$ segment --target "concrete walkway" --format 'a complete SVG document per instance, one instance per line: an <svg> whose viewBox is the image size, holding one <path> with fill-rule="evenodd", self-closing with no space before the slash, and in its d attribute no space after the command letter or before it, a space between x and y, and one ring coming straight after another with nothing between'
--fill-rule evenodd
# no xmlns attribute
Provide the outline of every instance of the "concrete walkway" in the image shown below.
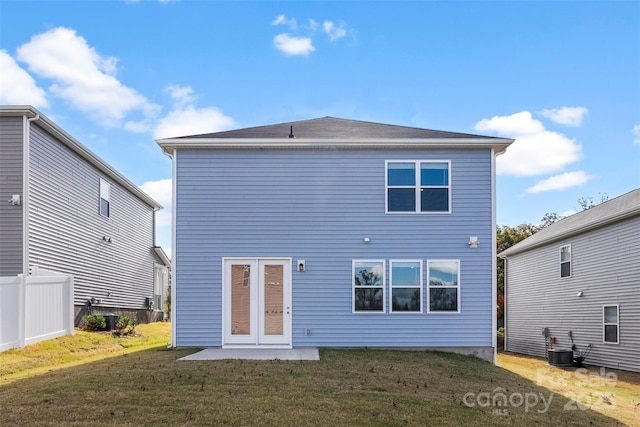
<svg viewBox="0 0 640 427"><path fill-rule="evenodd" d="M255 360L320 360L318 348L310 347L300 347L302 348L284 349L252 348L238 348L234 349L226 348L209 348L179 359L183 361L196 360L219 360L232 359Z"/></svg>

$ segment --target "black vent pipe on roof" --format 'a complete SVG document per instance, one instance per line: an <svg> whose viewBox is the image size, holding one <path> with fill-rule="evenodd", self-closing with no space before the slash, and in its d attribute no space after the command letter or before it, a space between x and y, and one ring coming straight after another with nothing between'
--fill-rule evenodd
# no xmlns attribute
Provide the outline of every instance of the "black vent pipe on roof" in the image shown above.
<svg viewBox="0 0 640 427"><path fill-rule="evenodd" d="M293 138L295 137L293 133L293 126L290 126L290 135L289 133L288 138Z"/></svg>

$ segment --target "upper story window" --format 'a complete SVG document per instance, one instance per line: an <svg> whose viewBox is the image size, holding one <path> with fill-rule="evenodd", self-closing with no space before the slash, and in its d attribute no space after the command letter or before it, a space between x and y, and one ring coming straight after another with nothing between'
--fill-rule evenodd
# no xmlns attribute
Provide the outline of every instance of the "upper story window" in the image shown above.
<svg viewBox="0 0 640 427"><path fill-rule="evenodd" d="M460 285L459 281L460 273L460 262L457 260L431 260L427 261L428 299L428 312L446 312L455 313L460 312L460 297L459 293Z"/></svg>
<svg viewBox="0 0 640 427"><path fill-rule="evenodd" d="M106 181L100 178L100 198L99 211L100 215L106 217L110 217L110 184Z"/></svg>
<svg viewBox="0 0 640 427"><path fill-rule="evenodd" d="M386 161L386 213L450 213L450 200L451 196L450 185L450 161Z"/></svg>
<svg viewBox="0 0 640 427"><path fill-rule="evenodd" d="M390 278L391 300L391 312L399 312L418 313L422 312L422 261L418 260L408 260L396 261L392 260L390 263Z"/></svg>
<svg viewBox="0 0 640 427"><path fill-rule="evenodd" d="M562 278L567 277L571 277L571 245L565 245L560 248L560 274Z"/></svg>
<svg viewBox="0 0 640 427"><path fill-rule="evenodd" d="M385 262L382 260L375 260L371 261L363 260L354 260L352 264L353 296L353 312L373 312L384 313L385 301Z"/></svg>

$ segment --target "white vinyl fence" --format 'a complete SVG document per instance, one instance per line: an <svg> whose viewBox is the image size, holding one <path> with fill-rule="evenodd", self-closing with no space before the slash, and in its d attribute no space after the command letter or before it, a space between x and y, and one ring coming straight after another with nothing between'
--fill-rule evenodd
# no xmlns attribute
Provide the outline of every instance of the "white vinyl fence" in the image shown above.
<svg viewBox="0 0 640 427"><path fill-rule="evenodd" d="M31 275L21 275L9 277L0 277L0 352L12 348L21 348L28 344L65 335L74 335L73 275L66 275L36 267L32 267Z"/></svg>

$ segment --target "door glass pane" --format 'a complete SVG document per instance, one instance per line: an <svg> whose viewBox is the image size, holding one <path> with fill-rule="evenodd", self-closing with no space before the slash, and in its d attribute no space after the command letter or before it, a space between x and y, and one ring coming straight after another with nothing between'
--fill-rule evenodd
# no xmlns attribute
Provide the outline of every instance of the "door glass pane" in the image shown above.
<svg viewBox="0 0 640 427"><path fill-rule="evenodd" d="M250 330L250 265L231 265L231 335L250 335Z"/></svg>
<svg viewBox="0 0 640 427"><path fill-rule="evenodd" d="M264 335L283 335L283 265L265 265L264 270Z"/></svg>

